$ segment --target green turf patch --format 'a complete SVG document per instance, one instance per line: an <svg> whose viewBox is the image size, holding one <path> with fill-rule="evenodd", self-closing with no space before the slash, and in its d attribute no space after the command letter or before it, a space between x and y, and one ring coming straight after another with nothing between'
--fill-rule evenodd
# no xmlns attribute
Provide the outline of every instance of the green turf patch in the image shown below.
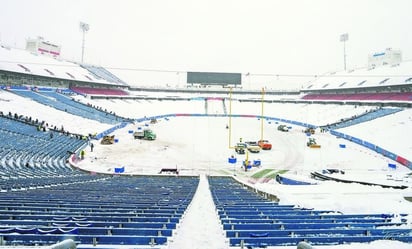
<svg viewBox="0 0 412 249"><path fill-rule="evenodd" d="M221 173L219 174L228 175L233 175L233 169L232 171L224 170L218 170L217 172Z"/></svg>
<svg viewBox="0 0 412 249"><path fill-rule="evenodd" d="M268 174L274 170L275 169L266 169L259 171L252 175L251 177L254 178L260 178L267 174Z"/></svg>
<svg viewBox="0 0 412 249"><path fill-rule="evenodd" d="M412 196L406 197L405 195L404 199L410 202L412 202Z"/></svg>
<svg viewBox="0 0 412 249"><path fill-rule="evenodd" d="M264 177L267 178L274 179L276 176L277 175L279 174L277 172L273 172L275 173L272 173Z"/></svg>

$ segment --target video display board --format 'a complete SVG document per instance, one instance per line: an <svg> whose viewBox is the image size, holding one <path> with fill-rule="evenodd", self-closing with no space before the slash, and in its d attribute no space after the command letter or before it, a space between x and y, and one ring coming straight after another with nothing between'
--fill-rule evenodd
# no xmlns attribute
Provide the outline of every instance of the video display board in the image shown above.
<svg viewBox="0 0 412 249"><path fill-rule="evenodd" d="M187 83L190 84L194 84L215 85L240 85L241 83L241 73L227 73L205 72L187 72Z"/></svg>

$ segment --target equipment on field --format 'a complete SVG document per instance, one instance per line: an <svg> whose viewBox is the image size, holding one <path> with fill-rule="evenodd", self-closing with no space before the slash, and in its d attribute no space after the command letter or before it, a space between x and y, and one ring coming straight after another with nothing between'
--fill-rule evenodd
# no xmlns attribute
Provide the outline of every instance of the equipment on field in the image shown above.
<svg viewBox="0 0 412 249"><path fill-rule="evenodd" d="M289 128L285 125L279 125L277 128L278 130L284 132L288 132L289 130Z"/></svg>
<svg viewBox="0 0 412 249"><path fill-rule="evenodd" d="M247 145L244 143L239 142L239 144L238 142L235 146L235 152L239 154L245 154L245 150L247 149Z"/></svg>
<svg viewBox="0 0 412 249"><path fill-rule="evenodd" d="M252 141L248 141L246 142L245 142L247 146L248 151L254 153L259 153L261 151L261 147L259 146L257 142Z"/></svg>
<svg viewBox="0 0 412 249"><path fill-rule="evenodd" d="M261 148L261 149L266 150L271 150L272 148L272 144L267 140L260 140L259 139L258 144Z"/></svg>
<svg viewBox="0 0 412 249"><path fill-rule="evenodd" d="M107 135L103 137L101 141L101 144L106 144L104 145L113 144L115 143L114 135L108 136L110 135Z"/></svg>
<svg viewBox="0 0 412 249"><path fill-rule="evenodd" d="M310 127L309 127L305 129L304 133L311 134L315 134L315 129Z"/></svg>
<svg viewBox="0 0 412 249"><path fill-rule="evenodd" d="M322 147L318 144L317 143L315 139L316 138L309 138L308 143L307 141L307 146L311 148L319 148Z"/></svg>
<svg viewBox="0 0 412 249"><path fill-rule="evenodd" d="M153 140L157 139L156 138L156 134L150 129L146 128L147 129L140 129L133 134L135 139Z"/></svg>

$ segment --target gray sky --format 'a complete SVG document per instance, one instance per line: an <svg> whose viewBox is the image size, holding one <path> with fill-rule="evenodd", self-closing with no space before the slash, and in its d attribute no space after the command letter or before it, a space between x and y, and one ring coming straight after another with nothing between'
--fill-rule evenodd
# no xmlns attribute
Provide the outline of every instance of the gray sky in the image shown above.
<svg viewBox="0 0 412 249"><path fill-rule="evenodd" d="M316 74L343 69L343 43L339 41L340 34L349 33L349 39L346 44L348 68L366 66L368 54L382 51L386 48L401 49L404 60L411 59L412 53L411 15L412 1L408 0L281 0L174 0L115 0L1 0L0 17L0 43L23 48L25 44L25 39L40 36L51 42L62 45L62 57L80 62L82 37L79 25L80 20L90 25L90 30L86 35L85 62L109 67L126 68L141 68L184 71L250 72L254 74L264 73L277 74Z"/></svg>

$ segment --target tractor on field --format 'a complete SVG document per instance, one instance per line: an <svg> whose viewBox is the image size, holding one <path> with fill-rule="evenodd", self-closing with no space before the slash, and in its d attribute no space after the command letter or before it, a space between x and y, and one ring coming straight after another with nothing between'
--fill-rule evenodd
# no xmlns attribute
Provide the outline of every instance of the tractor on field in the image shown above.
<svg viewBox="0 0 412 249"><path fill-rule="evenodd" d="M315 138L309 138L309 140L307 142L307 147L312 148L319 148L322 147L318 144L317 143Z"/></svg>
<svg viewBox="0 0 412 249"><path fill-rule="evenodd" d="M107 135L103 137L101 141L101 144L107 145L114 144L115 142L114 135Z"/></svg>

